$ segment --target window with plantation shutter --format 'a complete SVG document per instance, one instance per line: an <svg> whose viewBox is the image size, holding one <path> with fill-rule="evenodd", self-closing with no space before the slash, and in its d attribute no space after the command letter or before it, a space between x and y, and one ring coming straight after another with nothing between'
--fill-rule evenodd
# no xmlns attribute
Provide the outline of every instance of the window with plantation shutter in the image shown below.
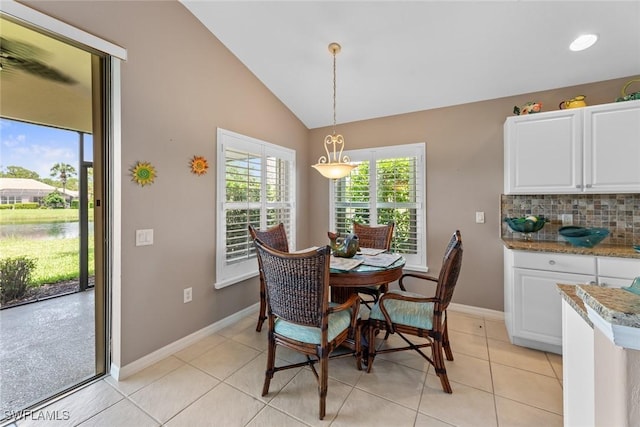
<svg viewBox="0 0 640 427"><path fill-rule="evenodd" d="M295 161L295 151L222 129L218 129L217 142L218 147L217 176L218 187L217 196L218 210L216 260L216 288L221 288L246 279L258 274L256 255L252 240L247 228L250 224L262 230L282 222L285 226L291 249L295 249L295 216L293 198L295 191L294 179Z"/></svg>
<svg viewBox="0 0 640 427"><path fill-rule="evenodd" d="M407 269L426 270L426 253L425 184L424 143L345 152L357 166L348 177L331 181L331 211L330 228L344 234L352 231L354 221L370 225L383 225L395 221L395 227L391 250L403 254L407 261Z"/></svg>

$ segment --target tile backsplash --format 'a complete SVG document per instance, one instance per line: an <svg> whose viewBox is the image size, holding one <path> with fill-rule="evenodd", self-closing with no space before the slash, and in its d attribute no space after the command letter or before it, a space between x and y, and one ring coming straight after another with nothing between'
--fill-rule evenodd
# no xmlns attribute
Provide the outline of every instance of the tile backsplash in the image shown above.
<svg viewBox="0 0 640 427"><path fill-rule="evenodd" d="M575 194L573 195L501 195L501 218L526 216L530 215L543 216L549 221L539 232L533 234L532 239L537 240L554 241L558 240L558 230L562 225L562 214L569 214L573 215L573 225L589 227L603 227L609 230L610 234L602 243L625 245L640 244L640 194ZM513 233L506 223L502 220L501 233L503 237L519 237L520 233Z"/></svg>

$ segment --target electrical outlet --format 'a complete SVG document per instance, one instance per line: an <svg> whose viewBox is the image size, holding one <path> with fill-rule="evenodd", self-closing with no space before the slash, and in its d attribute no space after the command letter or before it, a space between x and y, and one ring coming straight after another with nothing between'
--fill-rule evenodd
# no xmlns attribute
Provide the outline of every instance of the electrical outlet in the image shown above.
<svg viewBox="0 0 640 427"><path fill-rule="evenodd" d="M571 214L562 214L561 217L562 225L564 226L573 225L573 215Z"/></svg>
<svg viewBox="0 0 640 427"><path fill-rule="evenodd" d="M475 213L475 222L478 223L485 223L485 213L481 211L479 211Z"/></svg>
<svg viewBox="0 0 640 427"><path fill-rule="evenodd" d="M183 291L183 303L187 303L192 301L192 289L190 286L189 288L185 288Z"/></svg>

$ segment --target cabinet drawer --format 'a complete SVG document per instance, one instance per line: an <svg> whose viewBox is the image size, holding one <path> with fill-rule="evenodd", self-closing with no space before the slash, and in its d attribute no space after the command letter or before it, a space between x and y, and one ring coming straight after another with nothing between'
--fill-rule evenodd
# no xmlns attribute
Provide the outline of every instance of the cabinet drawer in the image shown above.
<svg viewBox="0 0 640 427"><path fill-rule="evenodd" d="M630 286L632 282L632 279L626 279L614 277L598 276L598 284L605 287L612 288L617 288Z"/></svg>
<svg viewBox="0 0 640 427"><path fill-rule="evenodd" d="M573 255L550 253L539 253L519 251L514 251L514 267L551 271L573 273L592 275L596 275L596 266L595 257L591 256Z"/></svg>
<svg viewBox="0 0 640 427"><path fill-rule="evenodd" d="M627 279L631 280L640 276L640 260L632 259L613 258L605 257L597 257L598 275L600 276L604 276Z"/></svg>

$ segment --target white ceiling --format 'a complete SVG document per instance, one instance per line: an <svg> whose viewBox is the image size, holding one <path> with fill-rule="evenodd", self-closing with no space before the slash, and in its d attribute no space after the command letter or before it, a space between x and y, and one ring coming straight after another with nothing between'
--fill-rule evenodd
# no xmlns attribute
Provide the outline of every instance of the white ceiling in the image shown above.
<svg viewBox="0 0 640 427"><path fill-rule="evenodd" d="M332 58L326 46L334 40L343 46L337 58L337 122L342 123L460 104L640 74L640 0L623 1L378 1L223 1L179 0L310 129L332 124ZM595 46L583 52L571 52L567 46L577 35L596 32L601 37Z"/></svg>

